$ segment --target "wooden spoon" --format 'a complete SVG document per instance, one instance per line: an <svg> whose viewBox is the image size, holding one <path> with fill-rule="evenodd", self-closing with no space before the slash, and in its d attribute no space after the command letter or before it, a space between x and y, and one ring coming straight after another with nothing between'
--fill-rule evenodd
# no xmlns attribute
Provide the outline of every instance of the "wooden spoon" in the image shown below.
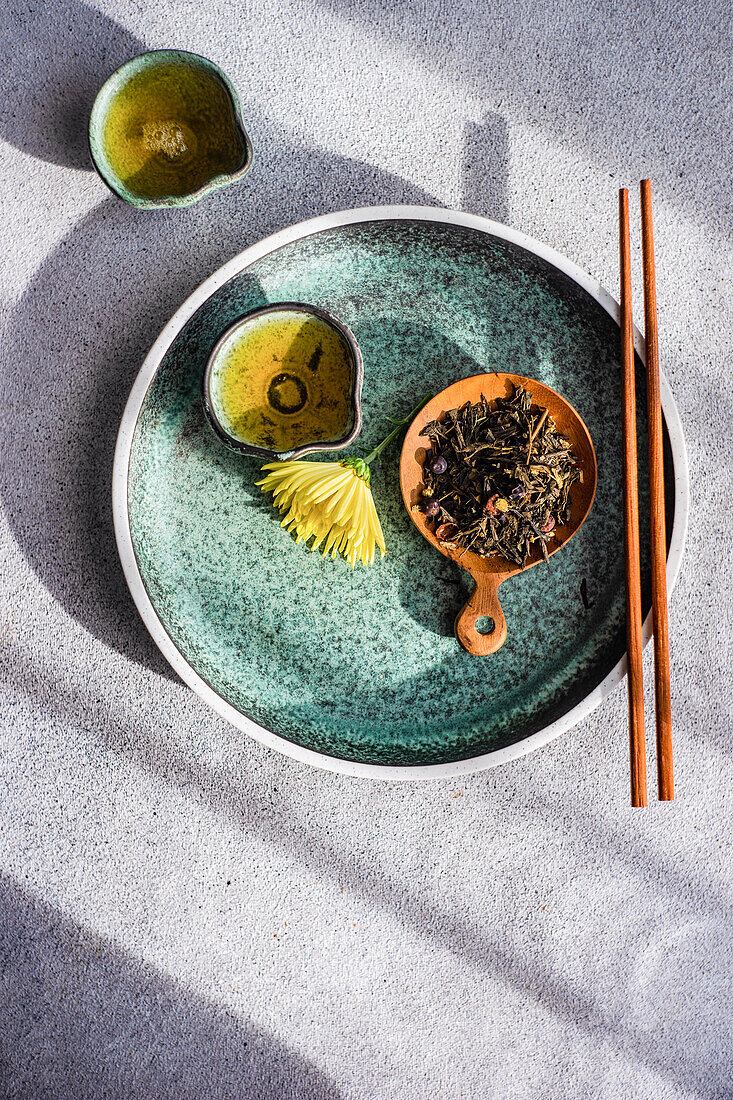
<svg viewBox="0 0 733 1100"><path fill-rule="evenodd" d="M573 485L570 493L571 507L570 524L555 528L555 537L547 546L548 554L553 554L568 542L586 519L594 499L597 482L596 456L588 429L573 407L555 391L540 382L513 374L494 373L473 376L456 382L439 393L420 410L408 429L401 454L400 477L403 498L411 518L424 537L443 554L470 573L475 583L473 595L456 617L455 631L458 642L472 655L486 655L496 652L507 638L507 623L498 598L498 586L508 578L522 571L519 566L499 556L485 558L471 551L448 548L440 543L421 506L424 502L422 465L430 445L429 438L420 434L429 422L441 419L445 413L468 402L477 403L483 395L488 401L511 395L514 386L523 386L532 396L533 404L547 410L559 432L569 440L583 475L583 481ZM541 550L537 546L528 559L525 569L543 561ZM477 630L477 620L489 619L487 630Z"/></svg>

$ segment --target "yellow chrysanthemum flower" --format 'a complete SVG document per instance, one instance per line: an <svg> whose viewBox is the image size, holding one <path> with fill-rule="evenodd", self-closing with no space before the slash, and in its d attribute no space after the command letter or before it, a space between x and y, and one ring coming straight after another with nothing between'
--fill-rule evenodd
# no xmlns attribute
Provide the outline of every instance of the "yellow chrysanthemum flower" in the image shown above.
<svg viewBox="0 0 733 1100"><path fill-rule="evenodd" d="M367 565L373 562L377 545L383 557L386 551L384 536L376 510L370 486L371 473L368 464L363 459L349 458L339 462L313 462L300 460L268 463L262 468L268 475L258 483L263 492L272 492L275 505L285 514L281 525L296 534L296 542L305 542L314 551L322 546L324 555L330 552L334 559L339 553L354 567L358 560Z"/></svg>

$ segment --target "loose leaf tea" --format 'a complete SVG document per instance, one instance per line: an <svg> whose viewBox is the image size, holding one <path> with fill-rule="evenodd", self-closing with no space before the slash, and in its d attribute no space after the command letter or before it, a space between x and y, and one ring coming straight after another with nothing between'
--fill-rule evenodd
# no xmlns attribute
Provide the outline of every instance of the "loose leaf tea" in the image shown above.
<svg viewBox="0 0 733 1100"><path fill-rule="evenodd" d="M518 385L510 396L490 403L482 396L481 400L447 412L442 420L429 423L420 434L430 437L431 445L423 465L422 509L433 523L437 539L448 549L462 548L486 557L499 555L523 568L532 550L538 546L547 561L547 545L555 536L557 527L567 524L571 515L570 487L583 477L568 440L559 434L547 410L532 404L531 394Z"/></svg>

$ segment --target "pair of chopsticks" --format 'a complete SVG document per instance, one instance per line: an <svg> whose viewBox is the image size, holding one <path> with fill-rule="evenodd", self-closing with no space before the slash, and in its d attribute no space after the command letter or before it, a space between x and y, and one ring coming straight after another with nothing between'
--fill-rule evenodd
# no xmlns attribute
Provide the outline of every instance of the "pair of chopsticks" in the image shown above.
<svg viewBox="0 0 733 1100"><path fill-rule="evenodd" d="M656 291L651 192L650 180L642 180L640 185L646 361L651 530L652 596L654 641L655 702L658 788L659 801L674 800L668 624L666 578L666 545L662 433ZM628 189L619 191L621 342L623 386L624 509L626 583L626 604L630 745L631 803L634 807L647 806L646 756L642 664L642 636L636 415Z"/></svg>

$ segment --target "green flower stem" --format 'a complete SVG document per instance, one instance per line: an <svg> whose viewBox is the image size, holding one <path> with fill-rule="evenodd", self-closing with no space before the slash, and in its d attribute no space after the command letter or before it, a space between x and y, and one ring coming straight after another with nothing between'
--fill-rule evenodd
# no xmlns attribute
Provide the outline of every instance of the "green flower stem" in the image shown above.
<svg viewBox="0 0 733 1100"><path fill-rule="evenodd" d="M368 468L369 464L376 460L397 435L410 423L415 416L434 395L429 394L420 401L420 402L406 417L396 422L396 426L379 445L378 444L365 459L361 460Z"/></svg>

